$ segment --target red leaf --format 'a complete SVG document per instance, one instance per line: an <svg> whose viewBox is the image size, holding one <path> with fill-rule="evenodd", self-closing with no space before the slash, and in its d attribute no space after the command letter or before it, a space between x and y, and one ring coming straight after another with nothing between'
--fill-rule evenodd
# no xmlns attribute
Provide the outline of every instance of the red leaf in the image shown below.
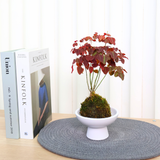
<svg viewBox="0 0 160 160"><path fill-rule="evenodd" d="M70 72L73 73L74 69L73 68L73 64L71 67L72 71Z"/></svg>
<svg viewBox="0 0 160 160"><path fill-rule="evenodd" d="M124 73L119 73L118 75L123 81L124 79Z"/></svg>
<svg viewBox="0 0 160 160"><path fill-rule="evenodd" d="M105 39L105 43L107 43L115 45L115 38L112 37L108 37Z"/></svg>
<svg viewBox="0 0 160 160"><path fill-rule="evenodd" d="M114 60L117 62L119 61L118 57Z"/></svg>
<svg viewBox="0 0 160 160"><path fill-rule="evenodd" d="M106 41L105 40L105 35L101 35L98 37L99 41L100 42Z"/></svg>
<svg viewBox="0 0 160 160"><path fill-rule="evenodd" d="M112 76L114 73L114 71L110 71L109 74Z"/></svg>
<svg viewBox="0 0 160 160"><path fill-rule="evenodd" d="M117 66L116 68L118 72L118 73L122 73L123 71L122 72L122 67L121 66Z"/></svg>
<svg viewBox="0 0 160 160"><path fill-rule="evenodd" d="M87 60L85 59L84 58L83 63L86 69L90 68L89 67L89 64Z"/></svg>
<svg viewBox="0 0 160 160"><path fill-rule="evenodd" d="M90 61L90 57L92 57L90 55L86 55L85 57L87 61Z"/></svg>
<svg viewBox="0 0 160 160"><path fill-rule="evenodd" d="M111 66L110 68L109 66L109 71L114 71L118 68L115 66Z"/></svg>
<svg viewBox="0 0 160 160"><path fill-rule="evenodd" d="M83 61L82 57L78 57L80 58L76 58L76 62L78 63L82 63Z"/></svg>
<svg viewBox="0 0 160 160"><path fill-rule="evenodd" d="M75 49L74 47L71 51L74 55L75 52L76 54Z"/></svg>
<svg viewBox="0 0 160 160"><path fill-rule="evenodd" d="M73 65L76 61L76 60L75 58L72 63Z"/></svg>
<svg viewBox="0 0 160 160"><path fill-rule="evenodd" d="M81 42L85 41L84 40L84 38L79 41Z"/></svg>
<svg viewBox="0 0 160 160"><path fill-rule="evenodd" d="M94 35L93 34L93 39L97 39L98 37L98 33L96 31Z"/></svg>
<svg viewBox="0 0 160 160"><path fill-rule="evenodd" d="M127 73L127 72L124 68L123 70Z"/></svg>
<svg viewBox="0 0 160 160"><path fill-rule="evenodd" d="M106 34L108 36L112 36L110 34Z"/></svg>
<svg viewBox="0 0 160 160"><path fill-rule="evenodd" d="M120 50L119 49L120 54L119 52L119 57L120 59L124 58L128 59L128 56L127 58L123 52L122 54Z"/></svg>
<svg viewBox="0 0 160 160"><path fill-rule="evenodd" d="M105 63L109 61L111 59L109 55L107 55L109 54L105 55Z"/></svg>
<svg viewBox="0 0 160 160"><path fill-rule="evenodd" d="M116 54L113 50L111 53L110 51L110 54L113 60L114 58L114 61L117 57L117 52Z"/></svg>
<svg viewBox="0 0 160 160"><path fill-rule="evenodd" d="M93 71L93 67L89 67L89 72L92 73Z"/></svg>
<svg viewBox="0 0 160 160"><path fill-rule="evenodd" d="M88 36L84 38L85 41L92 40L93 40L92 37Z"/></svg>
<svg viewBox="0 0 160 160"><path fill-rule="evenodd" d="M94 67L94 68L98 66L98 64L96 60L94 59L92 62L92 67Z"/></svg>
<svg viewBox="0 0 160 160"><path fill-rule="evenodd" d="M80 63L76 62L77 67L82 65L82 63Z"/></svg>
<svg viewBox="0 0 160 160"><path fill-rule="evenodd" d="M122 57L121 61L124 65L125 61Z"/></svg>
<svg viewBox="0 0 160 160"><path fill-rule="evenodd" d="M114 73L115 78L116 77L120 74L116 71L115 73Z"/></svg>
<svg viewBox="0 0 160 160"><path fill-rule="evenodd" d="M108 64L111 66L116 66L114 61L111 59L112 60L108 60Z"/></svg>
<svg viewBox="0 0 160 160"><path fill-rule="evenodd" d="M104 74L107 74L109 72L109 68L108 67L104 67L104 69L102 70Z"/></svg>
<svg viewBox="0 0 160 160"><path fill-rule="evenodd" d="M97 68L96 70L93 70L93 72L98 73L98 72Z"/></svg>
<svg viewBox="0 0 160 160"><path fill-rule="evenodd" d="M80 66L78 66L77 69L78 74L79 74L83 73L84 69Z"/></svg>
<svg viewBox="0 0 160 160"><path fill-rule="evenodd" d="M104 68L104 64L100 63L100 67L102 70L103 72Z"/></svg>
<svg viewBox="0 0 160 160"><path fill-rule="evenodd" d="M118 76L123 80L124 80L124 75L123 68L121 66L117 66L116 68L117 70L115 74L115 77Z"/></svg>
<svg viewBox="0 0 160 160"><path fill-rule="evenodd" d="M109 48L107 51L107 52L111 57L114 61L117 57L117 54L114 50L113 48Z"/></svg>
<svg viewBox="0 0 160 160"><path fill-rule="evenodd" d="M77 40L73 43L73 47L77 46L78 45Z"/></svg>
<svg viewBox="0 0 160 160"><path fill-rule="evenodd" d="M93 56L87 55L85 57L87 61L91 61L95 58Z"/></svg>
<svg viewBox="0 0 160 160"><path fill-rule="evenodd" d="M95 57L98 61L103 63L103 55L101 55L97 54Z"/></svg>
<svg viewBox="0 0 160 160"><path fill-rule="evenodd" d="M104 35L111 36L110 34L106 33L104 33Z"/></svg>
<svg viewBox="0 0 160 160"><path fill-rule="evenodd" d="M122 57L128 59L128 57L126 57L124 53L122 53Z"/></svg>

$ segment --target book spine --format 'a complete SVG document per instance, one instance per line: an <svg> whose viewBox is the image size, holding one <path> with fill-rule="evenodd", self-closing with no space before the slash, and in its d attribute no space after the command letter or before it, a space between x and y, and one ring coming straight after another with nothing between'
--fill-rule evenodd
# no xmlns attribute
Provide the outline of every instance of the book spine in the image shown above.
<svg viewBox="0 0 160 160"><path fill-rule="evenodd" d="M15 58L14 52L2 52L1 55L1 63L2 75L3 93L4 104L5 118L6 136L8 138L16 139L20 138L19 131L19 121L18 110L17 91L16 73L16 69Z"/></svg>
<svg viewBox="0 0 160 160"><path fill-rule="evenodd" d="M32 139L34 138L33 133L33 120L32 111L31 92L31 81L30 74L29 59L29 55L27 51L23 50L16 52L16 61L17 79L18 97L19 106L19 110L20 128L20 138L28 139Z"/></svg>

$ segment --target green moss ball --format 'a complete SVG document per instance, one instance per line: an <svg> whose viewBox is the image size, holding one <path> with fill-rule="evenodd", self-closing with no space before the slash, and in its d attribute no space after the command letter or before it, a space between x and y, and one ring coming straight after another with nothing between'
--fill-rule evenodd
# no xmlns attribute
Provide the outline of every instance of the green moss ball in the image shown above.
<svg viewBox="0 0 160 160"><path fill-rule="evenodd" d="M85 117L98 118L102 118L109 117L111 116L111 112L110 107L108 103L104 97L103 99L100 95L93 93L89 96L91 97L87 97L84 102L81 103L80 114Z"/></svg>

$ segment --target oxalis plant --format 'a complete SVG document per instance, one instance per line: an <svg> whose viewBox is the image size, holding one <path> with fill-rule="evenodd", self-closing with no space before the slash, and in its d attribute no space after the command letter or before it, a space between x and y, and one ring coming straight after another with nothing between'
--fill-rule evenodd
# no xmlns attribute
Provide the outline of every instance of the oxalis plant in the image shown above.
<svg viewBox="0 0 160 160"><path fill-rule="evenodd" d="M74 65L76 65L77 71L79 75L84 73L85 71L87 85L90 92L90 96L86 98L84 102L81 103L81 106L80 113L82 116L96 118L102 118L111 116L110 106L109 105L105 98L103 98L99 95L95 93L95 92L105 78L108 73L111 77L112 76L118 77L124 80L124 72L128 73L125 69L120 66L115 65L119 62L123 64L125 63L125 59L129 59L125 56L125 54L121 52L121 50L115 47L114 48L115 42L115 38L111 37L111 35L107 33L100 35L96 32L93 36L93 37L88 36L81 39L82 40L77 40L73 43L73 47L71 51L74 54L76 54L77 58L73 59L72 65L72 69L71 73L73 73L74 69ZM99 46L95 46L94 44L97 44L98 42ZM103 74L103 77L100 75Z"/></svg>

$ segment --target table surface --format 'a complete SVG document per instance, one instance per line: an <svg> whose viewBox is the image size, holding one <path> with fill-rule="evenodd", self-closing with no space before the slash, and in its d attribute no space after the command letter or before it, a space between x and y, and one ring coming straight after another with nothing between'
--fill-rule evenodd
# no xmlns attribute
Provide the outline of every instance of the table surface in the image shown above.
<svg viewBox="0 0 160 160"><path fill-rule="evenodd" d="M72 158L63 157L59 155L53 153L45 149L38 143L37 138L39 136L36 136L33 140L23 139L7 139L5 134L5 124L4 111L2 110L0 110L0 160L23 160L64 160L68 160ZM75 117L75 115L73 114L65 114L53 113L52 117L52 121L54 121L59 119ZM160 119L140 119L134 118L135 120L139 120L147 122L155 125L159 127L160 127ZM160 160L160 156L155 158L149 159L152 160Z"/></svg>

